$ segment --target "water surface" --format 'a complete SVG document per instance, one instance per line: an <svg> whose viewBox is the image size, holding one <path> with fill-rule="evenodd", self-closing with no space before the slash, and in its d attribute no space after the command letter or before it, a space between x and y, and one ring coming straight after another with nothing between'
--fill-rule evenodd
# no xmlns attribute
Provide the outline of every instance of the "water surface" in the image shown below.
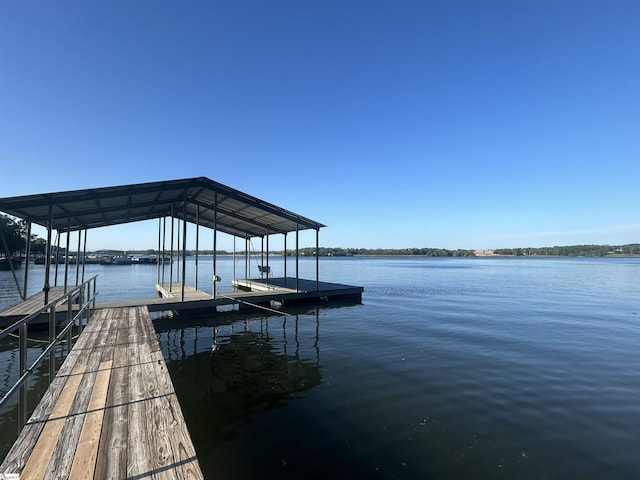
<svg viewBox="0 0 640 480"><path fill-rule="evenodd" d="M640 473L640 358L638 347L640 339L640 259L450 258L322 258L320 279L365 286L363 304L334 308L282 308L289 316L267 315L260 313L180 318L180 326L167 320L155 323L159 339L203 469L209 478L406 478L633 479ZM104 299L152 296L157 271L151 266L118 267L91 267L100 273L98 285ZM230 258L218 260L223 284L233 276L233 263ZM201 263L198 277L202 288L211 282L211 263ZM301 276L314 279L315 260L300 259ZM282 270L280 260L271 261L275 274ZM194 276L193 259L188 261L188 279ZM125 280L134 282L126 292L119 286Z"/></svg>

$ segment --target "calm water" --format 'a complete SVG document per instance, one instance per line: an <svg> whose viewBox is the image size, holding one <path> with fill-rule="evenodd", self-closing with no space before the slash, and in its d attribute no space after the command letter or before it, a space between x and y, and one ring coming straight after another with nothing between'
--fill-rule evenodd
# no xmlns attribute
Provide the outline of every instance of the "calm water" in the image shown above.
<svg viewBox="0 0 640 480"><path fill-rule="evenodd" d="M338 258L321 260L321 279L365 286L363 304L338 308L285 309L291 316L264 316L260 314L182 318L183 329L164 321L157 322L156 329L204 471L211 478L388 478L631 479L640 476L640 259L539 259L483 258L457 259L385 258ZM155 267L96 267L102 299L153 295ZM232 260L220 259L220 273L225 284L232 275ZM201 264L199 279L202 289L211 280L211 264ZM314 261L301 260L301 276L314 277ZM132 287L123 295L113 285L126 279ZM279 259L271 261L275 274L280 274ZM190 259L187 273L193 275L193 263Z"/></svg>

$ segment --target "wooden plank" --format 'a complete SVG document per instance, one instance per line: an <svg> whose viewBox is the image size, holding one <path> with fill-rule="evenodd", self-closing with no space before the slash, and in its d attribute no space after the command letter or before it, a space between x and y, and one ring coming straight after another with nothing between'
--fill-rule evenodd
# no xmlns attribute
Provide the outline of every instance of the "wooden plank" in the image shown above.
<svg viewBox="0 0 640 480"><path fill-rule="evenodd" d="M25 479L36 479L43 478L48 465L57 444L59 435L64 425L79 387L85 371L85 366L77 366L73 371L51 413L51 415L44 428L24 468L21 473L20 478Z"/></svg>
<svg viewBox="0 0 640 480"><path fill-rule="evenodd" d="M173 283L156 284L156 290L158 294L165 298L182 299L182 283L173 282ZM185 300L209 299L212 297L210 293L205 292L189 285L185 285L184 290L184 296Z"/></svg>
<svg viewBox="0 0 640 480"><path fill-rule="evenodd" d="M203 477L192 441L189 433L161 351L159 349L152 354L152 365L155 371L154 375L155 379L153 386L155 393L154 400L156 415L152 415L154 430L161 432L171 440L170 446L171 450L171 470L166 470L166 474L159 478L203 479Z"/></svg>
<svg viewBox="0 0 640 480"><path fill-rule="evenodd" d="M80 351L77 363L86 365L85 374L71 409L69 417L62 430L58 442L60 447L55 450L46 473L46 478L69 478L70 471L72 466L76 447L78 443L94 384L96 379L101 358L102 351L100 347L106 334L105 325L109 317L108 312L104 312L97 318L95 323L89 325L87 331L90 336L85 348Z"/></svg>
<svg viewBox="0 0 640 480"><path fill-rule="evenodd" d="M112 365L112 360L100 362L99 370L94 385L88 408L80 436L69 478L78 479L93 479L102 424L106 403L109 383Z"/></svg>
<svg viewBox="0 0 640 480"><path fill-rule="evenodd" d="M127 443L128 447L127 462L127 477L131 477L151 475L149 460L152 455L146 430L148 419L147 401L145 402L143 385L144 381L141 363L145 361L150 361L150 357L140 350L142 334L139 328L137 314L137 309L131 309L127 311L131 316L130 340L128 356L129 366L129 378L130 384L128 401L129 405L128 412L128 432Z"/></svg>
<svg viewBox="0 0 640 480"><path fill-rule="evenodd" d="M38 310L44 306L44 292L39 292L24 300L0 309L0 318L18 316L25 316ZM58 297L62 296L65 292L63 286L50 287L49 297L49 301L52 301ZM58 305L66 304L66 301L62 301L57 304ZM68 291L76 287L72 286L67 289Z"/></svg>
<svg viewBox="0 0 640 480"><path fill-rule="evenodd" d="M68 379L73 375L73 371L81 354L89 349L95 339L95 328L102 321L101 314L96 314L85 331L79 338L71 352L67 356L47 391L35 409L32 415L0 467L1 471L19 472L23 469L43 429L53 407L58 400ZM103 317L105 312L101 312Z"/></svg>
<svg viewBox="0 0 640 480"><path fill-rule="evenodd" d="M129 372L128 358L129 316L124 314L125 309L112 310L114 325L111 332L115 339L113 357L113 368L110 380L107 401L109 408L105 410L94 479L110 479L117 480L126 478L127 454L128 404Z"/></svg>
<svg viewBox="0 0 640 480"><path fill-rule="evenodd" d="M141 324L144 328L148 339L146 343L150 352L150 362L141 365L145 371L145 395L149 402L148 410L151 414L148 418L149 425L147 429L152 455L150 468L156 478L174 479L179 478L199 479L203 478L192 442L178 401L151 321L146 311L142 311Z"/></svg>
<svg viewBox="0 0 640 480"><path fill-rule="evenodd" d="M40 404L36 410L42 420L32 424L28 430L38 431L38 435L31 434L32 444L13 445L16 452L10 464L18 468L0 472L22 473L21 478L108 478L145 477L174 479L183 478L203 479L196 456L147 308L136 308L98 311L82 334L54 382L57 391L48 392L47 408ZM48 419L46 413L49 409L53 411Z"/></svg>

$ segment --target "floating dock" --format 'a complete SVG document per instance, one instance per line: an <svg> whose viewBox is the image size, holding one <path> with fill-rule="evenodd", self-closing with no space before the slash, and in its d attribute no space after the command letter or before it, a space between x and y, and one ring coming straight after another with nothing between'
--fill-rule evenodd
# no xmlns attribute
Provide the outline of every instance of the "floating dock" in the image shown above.
<svg viewBox="0 0 640 480"><path fill-rule="evenodd" d="M147 309L142 307L97 310L64 362L57 375L0 467L1 474L19 474L21 479L50 478L142 478L193 479L203 478L189 434Z"/></svg>
<svg viewBox="0 0 640 480"><path fill-rule="evenodd" d="M182 284L178 282L160 284L156 284L157 298L96 302L96 309L145 307L149 312L202 313L202 312L217 313L218 307L231 306L241 309L273 305L274 301L279 305L329 301L345 301L361 303L363 287L287 277L280 278L248 279L237 279L232 281L235 293L219 293L214 295L185 284L183 296ZM42 306L44 295L40 292L18 303L0 310L0 328L6 327L23 317L35 311ZM43 313L31 324L46 324L49 318L48 313ZM51 287L51 296L61 295L64 287ZM66 319L66 307L62 307L57 313L60 321ZM77 305L72 305L72 310L77 311Z"/></svg>
<svg viewBox="0 0 640 480"><path fill-rule="evenodd" d="M290 278L248 279L238 279L231 282L238 291L231 293L219 293L215 295L196 289L192 286L185 285L183 298L182 286L180 282L156 284L156 291L159 297L153 299L127 300L107 302L97 302L96 308L146 307L150 312L172 311L177 313L204 312L216 313L220 306L235 306L239 309L264 306L276 302L281 305L301 303L329 301L333 300L360 303L362 298L363 287L326 282L319 282L288 277Z"/></svg>

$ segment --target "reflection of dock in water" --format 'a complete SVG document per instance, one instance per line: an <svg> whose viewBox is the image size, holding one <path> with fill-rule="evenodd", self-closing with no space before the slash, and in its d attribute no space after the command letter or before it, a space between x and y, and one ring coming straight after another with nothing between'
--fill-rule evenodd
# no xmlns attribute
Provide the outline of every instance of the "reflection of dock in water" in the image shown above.
<svg viewBox="0 0 640 480"><path fill-rule="evenodd" d="M278 408L321 383L319 310L315 314L284 317L275 316L240 320L226 324L204 325L161 331L159 337L176 392L181 402L185 419L195 445L207 446L223 444L235 431L234 423L245 421L250 416ZM207 456L198 451L199 462L207 462Z"/></svg>

